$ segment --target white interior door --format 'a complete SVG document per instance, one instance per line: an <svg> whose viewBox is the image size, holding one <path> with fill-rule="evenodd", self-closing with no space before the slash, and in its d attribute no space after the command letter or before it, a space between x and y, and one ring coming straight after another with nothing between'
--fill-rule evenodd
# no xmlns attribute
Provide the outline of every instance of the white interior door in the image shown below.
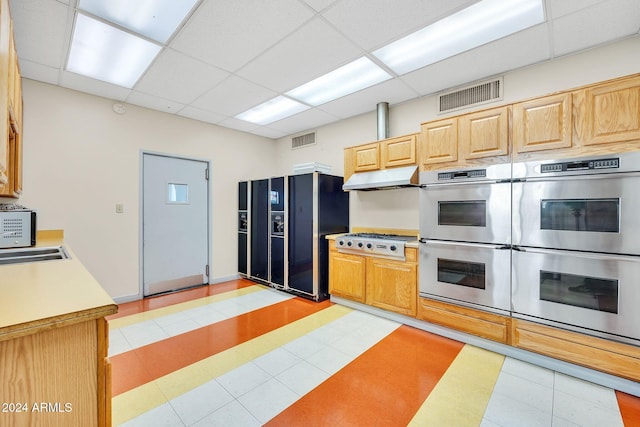
<svg viewBox="0 0 640 427"><path fill-rule="evenodd" d="M143 153L143 186L142 240L143 263L142 270L144 296L146 296L208 283L209 237L208 162Z"/></svg>

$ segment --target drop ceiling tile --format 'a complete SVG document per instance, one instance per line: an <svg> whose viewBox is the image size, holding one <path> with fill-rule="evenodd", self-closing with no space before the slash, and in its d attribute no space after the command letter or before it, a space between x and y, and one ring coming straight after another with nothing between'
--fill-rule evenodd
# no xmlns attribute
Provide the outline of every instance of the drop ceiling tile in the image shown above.
<svg viewBox="0 0 640 427"><path fill-rule="evenodd" d="M179 111L178 115L207 123L216 124L228 117L221 115L189 106L185 106L182 110Z"/></svg>
<svg viewBox="0 0 640 427"><path fill-rule="evenodd" d="M77 74L65 71L60 71L59 82L60 86L75 90L110 99L124 101L132 90L126 88L101 81Z"/></svg>
<svg viewBox="0 0 640 427"><path fill-rule="evenodd" d="M275 130L268 127L259 127L259 128L252 130L250 133L272 139L276 139L281 138L287 135L287 134L282 132L282 131Z"/></svg>
<svg viewBox="0 0 640 427"><path fill-rule="evenodd" d="M234 71L301 25L313 15L313 10L296 0L273 0L267 1L254 0L250 1L205 1L194 14L188 24L176 37L172 43L172 47L191 56L228 71Z"/></svg>
<svg viewBox="0 0 640 427"><path fill-rule="evenodd" d="M246 132L251 132L259 128L259 126L251 123L233 118L229 118L217 123L221 126Z"/></svg>
<svg viewBox="0 0 640 427"><path fill-rule="evenodd" d="M284 39L272 48L240 70L237 74L247 79L278 92L285 92L316 78L362 56L362 51L323 20L315 19Z"/></svg>
<svg viewBox="0 0 640 427"><path fill-rule="evenodd" d="M22 77L51 84L57 84L59 76L59 69L55 67L52 67L29 61L24 59L20 59L19 64Z"/></svg>
<svg viewBox="0 0 640 427"><path fill-rule="evenodd" d="M574 13L580 10L604 1L602 0L547 0L547 19L556 19L568 14Z"/></svg>
<svg viewBox="0 0 640 427"><path fill-rule="evenodd" d="M152 109L163 112L174 114L180 112L184 108L184 104L178 103L162 98L145 94L140 92L132 91L127 98L126 102L136 105Z"/></svg>
<svg viewBox="0 0 640 427"><path fill-rule="evenodd" d="M379 102L387 102L391 105L399 103L411 99L415 98L419 95L398 79L390 80L322 105L319 108L335 117L341 118L345 118L375 110L376 106Z"/></svg>
<svg viewBox="0 0 640 427"><path fill-rule="evenodd" d="M304 2L310 6L315 10L318 11L322 11L336 2L336 0L304 0Z"/></svg>
<svg viewBox="0 0 640 427"><path fill-rule="evenodd" d="M399 1L377 0L354 0L340 2L325 12L323 16L344 34L355 42L361 47L368 50L376 48L393 41L436 21L448 14L459 10L475 2L468 0L452 0L448 1L426 0L407 0Z"/></svg>
<svg viewBox="0 0 640 427"><path fill-rule="evenodd" d="M208 90L216 85L230 75L228 73L171 49L166 49L156 60L133 89L140 92L151 94L180 103L187 104L191 102Z"/></svg>
<svg viewBox="0 0 640 427"><path fill-rule="evenodd" d="M466 84L481 79L538 62L550 59L549 25L545 23L471 50L407 74L400 78L423 96L442 91L446 89Z"/></svg>
<svg viewBox="0 0 640 427"><path fill-rule="evenodd" d="M336 121L337 117L319 109L313 108L270 124L268 127L277 130L282 131L284 135L291 134L326 124Z"/></svg>
<svg viewBox="0 0 640 427"><path fill-rule="evenodd" d="M612 41L638 32L640 28L640 8L637 0L610 0L553 21L554 55L562 55Z"/></svg>
<svg viewBox="0 0 640 427"><path fill-rule="evenodd" d="M10 6L13 20L21 25L14 25L14 33L17 51L20 61L27 60L44 65L54 67L61 67L65 56L66 48L65 43L69 6L54 0L12 0Z"/></svg>
<svg viewBox="0 0 640 427"><path fill-rule="evenodd" d="M219 114L232 117L276 96L277 93L235 76L231 76L192 103L193 106L206 111L210 111Z"/></svg>

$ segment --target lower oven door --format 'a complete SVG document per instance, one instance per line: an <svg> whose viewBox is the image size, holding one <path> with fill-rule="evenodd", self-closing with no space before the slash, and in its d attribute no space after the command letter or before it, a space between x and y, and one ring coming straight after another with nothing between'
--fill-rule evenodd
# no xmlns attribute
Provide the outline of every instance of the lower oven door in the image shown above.
<svg viewBox="0 0 640 427"><path fill-rule="evenodd" d="M531 180L513 183L513 244L519 246L527 246L586 251L640 255L640 241L634 231L640 229L640 199L637 195L640 187L640 176L635 174L600 175L578 176L540 180Z"/></svg>
<svg viewBox="0 0 640 427"><path fill-rule="evenodd" d="M571 329L577 329L595 335L627 341L632 340L640 340L640 311L637 306L640 299L640 256L623 256L559 250L524 248L517 248L512 251L512 301L514 316ZM630 341L637 346L639 341Z"/></svg>
<svg viewBox="0 0 640 427"><path fill-rule="evenodd" d="M483 309L491 311L510 311L510 250L508 246L501 245L454 242L431 240L422 240L420 247L420 294L425 297L439 299L459 304Z"/></svg>
<svg viewBox="0 0 640 427"><path fill-rule="evenodd" d="M420 190L420 235L426 236L430 239L505 244L511 244L511 183L507 182L486 182L477 183L428 185Z"/></svg>

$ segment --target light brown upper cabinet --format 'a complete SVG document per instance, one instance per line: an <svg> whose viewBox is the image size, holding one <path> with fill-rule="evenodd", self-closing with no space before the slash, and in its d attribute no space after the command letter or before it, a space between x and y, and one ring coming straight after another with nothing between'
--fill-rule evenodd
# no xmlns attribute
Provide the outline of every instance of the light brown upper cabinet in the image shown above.
<svg viewBox="0 0 640 427"><path fill-rule="evenodd" d="M455 162L458 158L458 152L457 148L458 140L458 118L450 118L421 124L421 144L420 148L421 158L421 163L425 165L437 163Z"/></svg>
<svg viewBox="0 0 640 427"><path fill-rule="evenodd" d="M508 155L509 151L509 109L506 107L497 108L464 115L458 118L458 125L459 145L462 150L463 158L466 160Z"/></svg>
<svg viewBox="0 0 640 427"><path fill-rule="evenodd" d="M513 105L513 139L514 149L517 153L568 148L572 146L572 96L570 92L535 99Z"/></svg>
<svg viewBox="0 0 640 427"><path fill-rule="evenodd" d="M400 137L387 139L380 142L380 147L382 158L382 167L385 168L400 166L407 166L417 164L416 159L416 134L413 134Z"/></svg>
<svg viewBox="0 0 640 427"><path fill-rule="evenodd" d="M459 167L468 166L479 163L481 159L494 159L499 162L506 161L498 157L509 155L509 120L510 108L506 106L463 115L451 118L421 124L421 138L420 143L421 163L424 169L429 169L443 167Z"/></svg>
<svg viewBox="0 0 640 427"><path fill-rule="evenodd" d="M354 147L354 171L357 172L371 171L380 169L381 164L380 157L380 144L376 142L360 146Z"/></svg>
<svg viewBox="0 0 640 427"><path fill-rule="evenodd" d="M576 93L576 98L583 104L578 111L578 116L583 127L579 128L576 136L582 145L587 146L615 143L623 143L635 140L640 140L640 77L636 76L628 79L622 79L607 83L590 87Z"/></svg>

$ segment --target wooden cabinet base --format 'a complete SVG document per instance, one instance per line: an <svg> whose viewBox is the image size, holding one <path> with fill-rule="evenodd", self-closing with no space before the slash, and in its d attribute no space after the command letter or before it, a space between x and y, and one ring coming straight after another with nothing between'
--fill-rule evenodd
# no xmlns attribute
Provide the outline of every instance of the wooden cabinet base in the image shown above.
<svg viewBox="0 0 640 427"><path fill-rule="evenodd" d="M600 371L635 381L640 381L640 348L631 346L556 328L516 319L512 319L512 342L513 346Z"/></svg>
<svg viewBox="0 0 640 427"><path fill-rule="evenodd" d="M429 322L498 342L508 344L510 343L510 326L511 318L495 314L428 299L420 297L418 305L418 318Z"/></svg>

